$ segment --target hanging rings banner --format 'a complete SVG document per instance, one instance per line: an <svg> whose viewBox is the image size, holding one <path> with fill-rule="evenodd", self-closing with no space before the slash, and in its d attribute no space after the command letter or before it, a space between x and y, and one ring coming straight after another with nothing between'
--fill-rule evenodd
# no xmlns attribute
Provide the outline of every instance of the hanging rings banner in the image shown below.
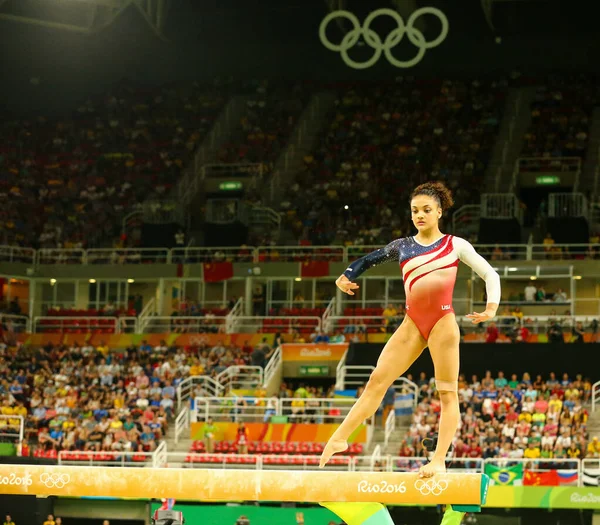
<svg viewBox="0 0 600 525"><path fill-rule="evenodd" d="M343 61L350 67L356 69L366 69L377 63L383 53L390 64L398 68L411 68L420 62L424 56L426 51L439 45L446 39L450 27L446 16L441 10L434 7L424 7L416 10L411 14L406 23L398 12L389 8L382 8L371 12L361 25L356 15L348 11L338 10L329 13L322 21L319 28L319 37L323 45L331 51L340 52ZM414 24L421 15L435 15L441 23L441 32L435 40L427 41L420 30ZM340 18L348 20L352 26L351 30L344 36L340 44L334 44L327 37L326 30L329 23ZM401 42L405 35L417 49L416 55L410 60L399 60L393 56L393 49ZM381 36L370 27L374 20L382 16L389 16L394 20L398 27L393 29L383 41ZM361 37L367 45L374 50L372 57L362 63L349 57L349 51L357 45Z"/></svg>

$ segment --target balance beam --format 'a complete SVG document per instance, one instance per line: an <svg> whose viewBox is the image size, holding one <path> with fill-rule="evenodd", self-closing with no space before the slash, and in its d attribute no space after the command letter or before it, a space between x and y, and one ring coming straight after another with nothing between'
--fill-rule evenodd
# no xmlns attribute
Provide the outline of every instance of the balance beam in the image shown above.
<svg viewBox="0 0 600 525"><path fill-rule="evenodd" d="M429 505L445 504L479 506L485 498L488 478L481 474L444 474L425 480L419 478L417 473L304 471L171 468L147 468L67 466L13 465L0 464L0 492L5 494L72 497L93 496L146 499L174 498L178 500L201 501L285 501L308 502L374 502L394 504Z"/></svg>

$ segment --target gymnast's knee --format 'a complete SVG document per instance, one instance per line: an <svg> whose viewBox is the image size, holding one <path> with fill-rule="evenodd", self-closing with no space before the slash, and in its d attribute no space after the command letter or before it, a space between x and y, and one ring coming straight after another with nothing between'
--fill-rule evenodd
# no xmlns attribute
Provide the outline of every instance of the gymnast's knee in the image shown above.
<svg viewBox="0 0 600 525"><path fill-rule="evenodd" d="M441 394L447 393L456 394L458 393L458 381L452 381L440 380L436 379L435 382L437 391Z"/></svg>

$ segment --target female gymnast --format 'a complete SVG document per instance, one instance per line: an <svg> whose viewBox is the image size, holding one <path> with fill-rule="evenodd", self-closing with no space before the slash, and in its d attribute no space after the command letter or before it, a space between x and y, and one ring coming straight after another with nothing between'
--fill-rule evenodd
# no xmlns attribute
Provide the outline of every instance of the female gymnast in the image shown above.
<svg viewBox="0 0 600 525"><path fill-rule="evenodd" d="M406 293L406 314L402 323L387 342L371 375L363 393L331 437L323 451L320 462L321 469L333 455L348 449L347 440L357 427L376 412L388 387L411 366L427 346L434 364L436 387L440 397L441 413L437 446L431 461L420 469L420 477L430 477L439 472L446 472L445 459L460 421L458 397L459 351L460 336L452 305L452 298L459 260L471 267L486 282L487 304L484 313L473 313L466 316L475 324L490 320L496 315L500 298L500 279L496 271L474 250L473 246L464 239L440 233L439 219L453 204L451 193L441 182L430 182L418 186L411 195L412 220L418 231L416 236L397 239L387 245L353 262L336 281L336 285L345 293L353 295L359 287L354 281L368 269L385 262L394 261L400 264Z"/></svg>

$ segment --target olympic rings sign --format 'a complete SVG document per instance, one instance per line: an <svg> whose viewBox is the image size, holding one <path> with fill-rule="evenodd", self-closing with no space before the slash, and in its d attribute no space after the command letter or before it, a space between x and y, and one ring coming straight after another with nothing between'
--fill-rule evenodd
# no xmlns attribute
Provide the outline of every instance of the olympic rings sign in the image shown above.
<svg viewBox="0 0 600 525"><path fill-rule="evenodd" d="M319 36L322 43L327 49L341 53L342 58L347 65L355 69L365 69L374 65L380 58L383 51L390 64L398 68L410 68L419 63L425 55L425 51L439 45L445 40L448 33L449 25L446 15L440 10L434 7L424 7L416 10L410 15L406 24L401 16L395 10L388 8L381 8L370 13L366 18L362 26L357 18L353 13L343 10L337 10L330 13L323 19L319 27ZM432 41L426 41L424 35L414 24L418 17L426 14L435 15L440 21L442 26L440 35ZM326 37L326 29L329 23L336 18L345 18L354 26L343 38L340 44L334 44ZM416 56L409 60L403 61L396 59L392 53L392 49L401 42L405 34L413 45L419 48ZM390 16L396 23L398 27L390 32L383 42L379 35L370 28L373 21L379 16ZM349 57L348 51L357 44L362 35L367 45L374 49L374 54L369 60L362 62L356 61Z"/></svg>
<svg viewBox="0 0 600 525"><path fill-rule="evenodd" d="M424 496L432 495L437 496L441 495L448 487L448 481L442 479L442 480L431 479L427 480L418 479L415 483L415 488Z"/></svg>
<svg viewBox="0 0 600 525"><path fill-rule="evenodd" d="M70 481L70 474L42 473L40 476L40 482L50 489L53 488L61 489L65 487Z"/></svg>

